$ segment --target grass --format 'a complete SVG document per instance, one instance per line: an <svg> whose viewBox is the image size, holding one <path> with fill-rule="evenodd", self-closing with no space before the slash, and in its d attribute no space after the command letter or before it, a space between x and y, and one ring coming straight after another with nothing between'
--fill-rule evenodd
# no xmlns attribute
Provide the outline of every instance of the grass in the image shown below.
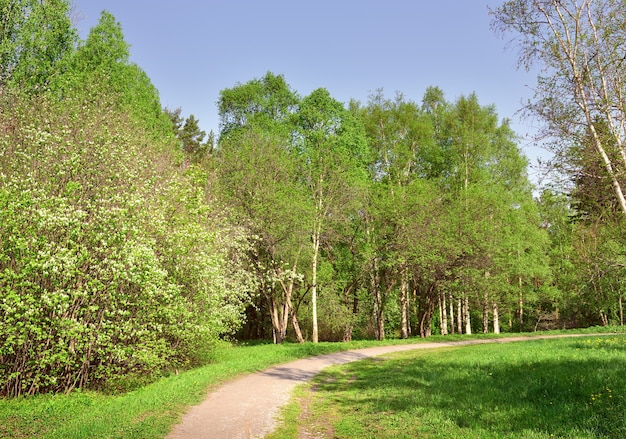
<svg viewBox="0 0 626 439"><path fill-rule="evenodd" d="M198 403L204 398L211 387L239 375L265 369L270 366L305 357L339 351L377 345L375 341L358 341L353 343L285 344L280 345L266 344L235 346L223 342L216 350L212 363L206 366L171 376L132 391L113 395L90 391L76 391L69 394L48 395L11 399L0 399L0 439L25 438L67 439L104 438L163 438L189 407ZM401 340L392 340L387 343L408 343Z"/></svg>
<svg viewBox="0 0 626 439"><path fill-rule="evenodd" d="M11 399L0 399L0 438L6 439L23 438L69 439L74 438L164 438L188 407L200 403L210 388L239 375L264 369L272 365L286 362L299 358L350 349L380 345L372 340L351 343L287 344L277 346L269 344L235 346L225 343L216 349L212 363L206 366L167 377L149 385L128 392L111 395L92 391L76 391L69 394L48 395ZM466 336L450 336L446 337L432 337L423 341L449 341L469 338ZM301 416L298 405L292 405L292 427L297 431L297 419ZM608 398L606 389L593 388L598 401ZM387 340L384 344L416 343L421 340ZM617 395L619 387L611 388L612 395ZM397 398L387 395L391 399L403 399L403 395L398 393ZM492 336L478 335L471 338L487 338ZM478 346L469 349L483 349ZM504 357L502 363L509 361Z"/></svg>
<svg viewBox="0 0 626 439"><path fill-rule="evenodd" d="M487 344L439 349L435 351L411 351L329 368L309 383L298 387L290 404L283 409L282 427L270 436L275 439L296 438L302 429L315 437L356 438L626 438L626 334L593 337L538 340L505 344Z"/></svg>

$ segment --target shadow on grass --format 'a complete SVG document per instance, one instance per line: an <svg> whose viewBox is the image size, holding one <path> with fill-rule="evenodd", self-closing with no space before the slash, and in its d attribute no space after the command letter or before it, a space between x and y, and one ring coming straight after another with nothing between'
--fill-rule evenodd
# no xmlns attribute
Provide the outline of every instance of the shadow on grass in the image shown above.
<svg viewBox="0 0 626 439"><path fill-rule="evenodd" d="M599 437L626 438L625 408L626 382L623 378L626 362L622 352L600 353L593 349L583 351L572 344L567 349L576 352L575 358L560 355L558 349L552 358L541 358L549 353L536 356L530 351L521 356L516 354L511 359L501 355L490 356L489 352L498 352L496 347L481 348L478 354L467 349L454 349L431 357L420 353L411 358L390 359L383 366L366 361L349 365L341 380L322 383L316 391L329 392L326 398L334 398L333 402L343 413L360 412L357 416L376 416L382 413L381 422L392 413L394 418L410 420L420 416L444 420L455 428L466 431L489 432L494 435L524 437L529 434L562 437Z"/></svg>

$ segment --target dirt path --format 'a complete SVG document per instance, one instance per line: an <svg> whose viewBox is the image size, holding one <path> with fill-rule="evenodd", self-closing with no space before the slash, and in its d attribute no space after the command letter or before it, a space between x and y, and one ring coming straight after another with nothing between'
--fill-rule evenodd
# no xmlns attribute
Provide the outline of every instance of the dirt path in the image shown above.
<svg viewBox="0 0 626 439"><path fill-rule="evenodd" d="M535 339L555 338L560 336L536 336L534 337L516 337L497 339L471 340L456 342L425 343L375 347L341 352L303 359L276 366L263 371L245 376L224 384L211 393L201 404L190 409L183 417L181 422L173 428L167 439L233 439L262 438L276 427L275 418L280 407L288 402L292 391L295 386L310 379L327 366L342 364L395 352L419 349L431 349L445 347L489 343L501 343ZM593 336L593 334L573 334L565 336Z"/></svg>

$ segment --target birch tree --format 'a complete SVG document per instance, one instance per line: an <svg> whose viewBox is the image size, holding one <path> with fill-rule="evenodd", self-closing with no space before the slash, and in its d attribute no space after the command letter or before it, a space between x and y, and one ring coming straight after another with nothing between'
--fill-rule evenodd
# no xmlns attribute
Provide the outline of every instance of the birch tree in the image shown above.
<svg viewBox="0 0 626 439"><path fill-rule="evenodd" d="M8 84L13 84L29 92L41 93L48 85L51 79L62 72L62 61L73 52L77 41L77 31L73 28L69 15L71 8L70 2L65 0L42 1L32 0L0 0L0 88Z"/></svg>
<svg viewBox="0 0 626 439"><path fill-rule="evenodd" d="M367 106L361 109L361 113L373 154L373 162L371 169L374 186L368 218L368 232L370 252L369 288L373 303L373 315L375 334L378 339L384 338L385 306L390 291L398 289L400 309L400 335L406 339L410 333L410 304L409 283L415 268L410 262L411 244L423 237L408 236L407 230L415 230L410 222L418 218L424 221L425 201L420 184L412 184L417 180L431 175L432 166L428 152L434 146L433 127L428 116L413 102L407 101L399 92L394 99L385 98L381 89L371 96Z"/></svg>
<svg viewBox="0 0 626 439"><path fill-rule="evenodd" d="M312 340L315 344L319 340L317 313L318 277L318 268L323 239L328 238L329 226L333 221L340 221L355 212L361 199L360 194L364 184L367 180L366 165L368 158L368 150L363 127L341 103L332 98L326 89L321 88L314 91L302 100L295 118L295 147L298 154L301 168L301 180L308 191L313 210L311 226L311 291L312 325Z"/></svg>
<svg viewBox="0 0 626 439"><path fill-rule="evenodd" d="M230 200L239 209L241 221L245 223L254 239L254 269L259 281L261 295L266 302L272 324L274 342L281 343L287 337L287 327L291 323L298 341L304 342L293 301L293 297L302 285L304 275L301 271L302 259L307 241L309 210L305 192L300 183L296 157L291 150L292 118L299 99L296 93L291 89L282 76L268 72L264 77L221 91L219 104L221 125L220 139L217 159L218 173Z"/></svg>
<svg viewBox="0 0 626 439"><path fill-rule="evenodd" d="M527 114L535 116L545 124L540 135L552 139L549 144L558 162L567 162L571 148L590 139L596 156L600 159L622 213L626 214L625 184L624 175L626 171L626 78L624 74L626 35L626 8L621 0L509 0L493 11L492 28L498 32L514 34L512 40L520 50L519 64L527 69L535 66L539 71L534 99L524 107Z"/></svg>

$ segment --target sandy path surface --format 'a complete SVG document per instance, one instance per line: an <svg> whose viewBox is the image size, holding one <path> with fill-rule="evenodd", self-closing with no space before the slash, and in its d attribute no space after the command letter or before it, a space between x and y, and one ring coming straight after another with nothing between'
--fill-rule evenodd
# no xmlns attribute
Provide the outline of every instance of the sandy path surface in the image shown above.
<svg viewBox="0 0 626 439"><path fill-rule="evenodd" d="M276 417L280 407L288 402L292 391L295 386L310 379L327 366L342 364L395 352L419 349L428 349L475 344L512 342L523 340L553 338L562 336L536 336L534 337L519 337L452 342L426 343L375 347L341 352L303 359L280 365L227 382L216 389L199 405L191 408L183 417L181 422L173 428L167 439L233 439L262 438L276 427ZM593 336L593 334L573 334L567 336Z"/></svg>

